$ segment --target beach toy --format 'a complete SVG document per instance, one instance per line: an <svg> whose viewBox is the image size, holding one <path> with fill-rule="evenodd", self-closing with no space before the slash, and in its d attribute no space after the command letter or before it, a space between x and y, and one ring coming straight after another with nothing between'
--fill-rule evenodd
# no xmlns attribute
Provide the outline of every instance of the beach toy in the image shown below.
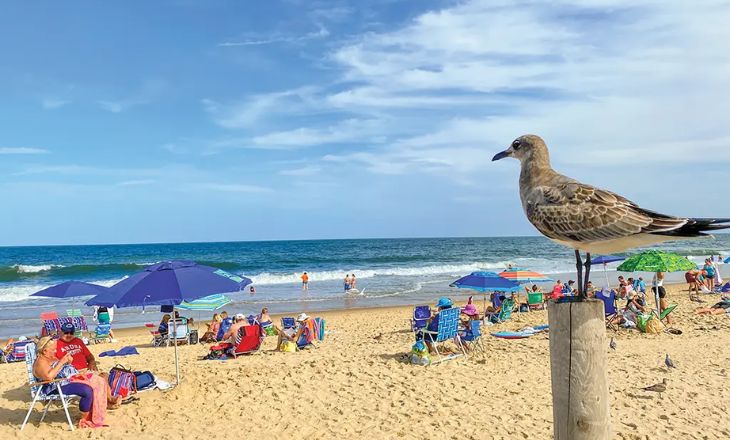
<svg viewBox="0 0 730 440"><path fill-rule="evenodd" d="M500 332L492 333L492 336L499 338L508 339L520 339L527 338L534 335L536 332L527 332L521 331L519 332L501 331Z"/></svg>

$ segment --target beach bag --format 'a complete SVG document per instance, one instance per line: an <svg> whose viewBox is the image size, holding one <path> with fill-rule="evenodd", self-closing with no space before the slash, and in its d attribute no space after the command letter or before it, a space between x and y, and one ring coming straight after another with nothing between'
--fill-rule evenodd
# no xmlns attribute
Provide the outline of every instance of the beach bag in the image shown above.
<svg viewBox="0 0 730 440"><path fill-rule="evenodd" d="M120 396L125 399L127 396L136 392L137 388L136 375L130 370L118 364L110 370L108 378L110 388L113 396Z"/></svg>
<svg viewBox="0 0 730 440"><path fill-rule="evenodd" d="M282 341L281 345L280 346L280 351L283 352L296 352L297 350L297 344L291 341Z"/></svg>
<svg viewBox="0 0 730 440"><path fill-rule="evenodd" d="M652 334L660 334L663 330L663 326L652 314L646 323L645 328L645 333Z"/></svg>
<svg viewBox="0 0 730 440"><path fill-rule="evenodd" d="M138 371L134 373L136 381L136 387L137 391L144 390L149 388L153 388L156 384L154 375L150 371L146 371L140 372Z"/></svg>
<svg viewBox="0 0 730 440"><path fill-rule="evenodd" d="M412 347L411 352L409 358L411 364L425 366L430 365L431 361L431 357L426 345L423 341L417 341Z"/></svg>

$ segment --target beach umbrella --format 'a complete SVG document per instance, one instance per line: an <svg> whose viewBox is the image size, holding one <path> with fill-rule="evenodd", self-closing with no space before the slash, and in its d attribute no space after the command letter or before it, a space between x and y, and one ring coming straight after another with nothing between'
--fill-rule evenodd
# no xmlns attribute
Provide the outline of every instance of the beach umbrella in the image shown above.
<svg viewBox="0 0 730 440"><path fill-rule="evenodd" d="M190 301L184 301L177 307L180 309L198 311L214 311L230 303L231 299L221 294L215 294Z"/></svg>
<svg viewBox="0 0 730 440"><path fill-rule="evenodd" d="M726 264L730 264L730 257L729 257L725 259L724 262Z"/></svg>
<svg viewBox="0 0 730 440"><path fill-rule="evenodd" d="M498 273L500 277L522 284L530 284L553 281L552 279L538 272L517 268L512 268Z"/></svg>
<svg viewBox="0 0 730 440"><path fill-rule="evenodd" d="M610 255L606 255L604 256L599 256L591 260L591 265L603 264L604 272L606 279L606 287L610 289L610 284L607 272L607 264L613 262L621 261L625 260L625 257Z"/></svg>
<svg viewBox="0 0 730 440"><path fill-rule="evenodd" d="M473 290L484 293L484 308L486 313L486 292L515 292L521 289L520 283L502 277L495 272L481 271L479 272L474 272L457 280L450 284L451 287L464 288Z"/></svg>
<svg viewBox="0 0 730 440"><path fill-rule="evenodd" d="M119 308L153 305L164 305L176 307L184 301L192 301L207 296L223 292L238 292L251 283L250 279L232 274L217 268L198 264L192 261L178 260L173 260L153 264L110 287L107 294L87 300L87 305L113 305ZM177 343L174 343L175 353L176 383L180 382ZM176 334L176 321L173 320L173 334Z"/></svg>
<svg viewBox="0 0 730 440"><path fill-rule="evenodd" d="M200 311L213 311L221 308L230 303L231 299L224 295L220 294L214 294L188 302L189 301L184 301L177 307L181 309L194 311L198 310L198 321L200 321Z"/></svg>
<svg viewBox="0 0 730 440"><path fill-rule="evenodd" d="M31 296L55 298L62 299L105 294L108 292L108 288L100 285L77 281L67 281L56 285L46 288L32 294ZM72 301L72 308L75 308L75 301Z"/></svg>
<svg viewBox="0 0 730 440"><path fill-rule="evenodd" d="M655 250L648 250L627 258L622 264L618 266L617 270L625 272L671 272L686 271L696 269L696 264L681 255ZM655 289L655 296L657 312L659 312L659 302L658 289Z"/></svg>

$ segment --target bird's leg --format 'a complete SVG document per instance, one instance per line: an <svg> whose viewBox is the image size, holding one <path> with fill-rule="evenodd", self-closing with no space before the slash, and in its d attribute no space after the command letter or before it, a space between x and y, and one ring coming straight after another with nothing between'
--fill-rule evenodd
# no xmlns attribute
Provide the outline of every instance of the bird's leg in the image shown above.
<svg viewBox="0 0 730 440"><path fill-rule="evenodd" d="M587 296L587 291L588 283L590 278L591 262L591 257L590 253L586 253L585 270L585 274L583 292L583 297L586 298Z"/></svg>
<svg viewBox="0 0 730 440"><path fill-rule="evenodd" d="M579 296L583 297L583 262L579 250L575 250L576 261L577 275L577 281L579 293Z"/></svg>

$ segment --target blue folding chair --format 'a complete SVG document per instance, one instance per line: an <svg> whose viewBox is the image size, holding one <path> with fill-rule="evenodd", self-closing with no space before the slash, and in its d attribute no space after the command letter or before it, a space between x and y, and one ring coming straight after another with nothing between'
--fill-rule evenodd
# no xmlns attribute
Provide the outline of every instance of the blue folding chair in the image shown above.
<svg viewBox="0 0 730 440"><path fill-rule="evenodd" d="M288 330L295 329L296 327L296 319L293 317L282 317L281 320L282 329L284 330Z"/></svg>
<svg viewBox="0 0 730 440"><path fill-rule="evenodd" d="M596 293L595 297L603 301L604 305L604 312L606 324L607 327L611 327L611 321L617 316L618 312L616 302L616 290L609 290L604 288L600 291Z"/></svg>
<svg viewBox="0 0 730 440"><path fill-rule="evenodd" d="M466 352L458 335L458 327L461 310L455 307L449 309L441 310L438 314L438 324L437 331L429 331L426 327L420 331L426 341L431 342L439 359L430 363L435 364L461 356L459 354L455 354L444 357L438 350L438 344L452 339L465 357Z"/></svg>
<svg viewBox="0 0 730 440"><path fill-rule="evenodd" d="M485 351L481 340L482 335L481 328L482 320L471 320L469 323L469 328L464 330L460 335L461 342L465 345L465 348L468 348L471 352L475 352L477 349L483 352Z"/></svg>
<svg viewBox="0 0 730 440"><path fill-rule="evenodd" d="M431 317L431 311L430 306L426 305L416 306L413 312L413 316L411 320L411 327L412 331L417 332L422 329L426 327L428 321Z"/></svg>

